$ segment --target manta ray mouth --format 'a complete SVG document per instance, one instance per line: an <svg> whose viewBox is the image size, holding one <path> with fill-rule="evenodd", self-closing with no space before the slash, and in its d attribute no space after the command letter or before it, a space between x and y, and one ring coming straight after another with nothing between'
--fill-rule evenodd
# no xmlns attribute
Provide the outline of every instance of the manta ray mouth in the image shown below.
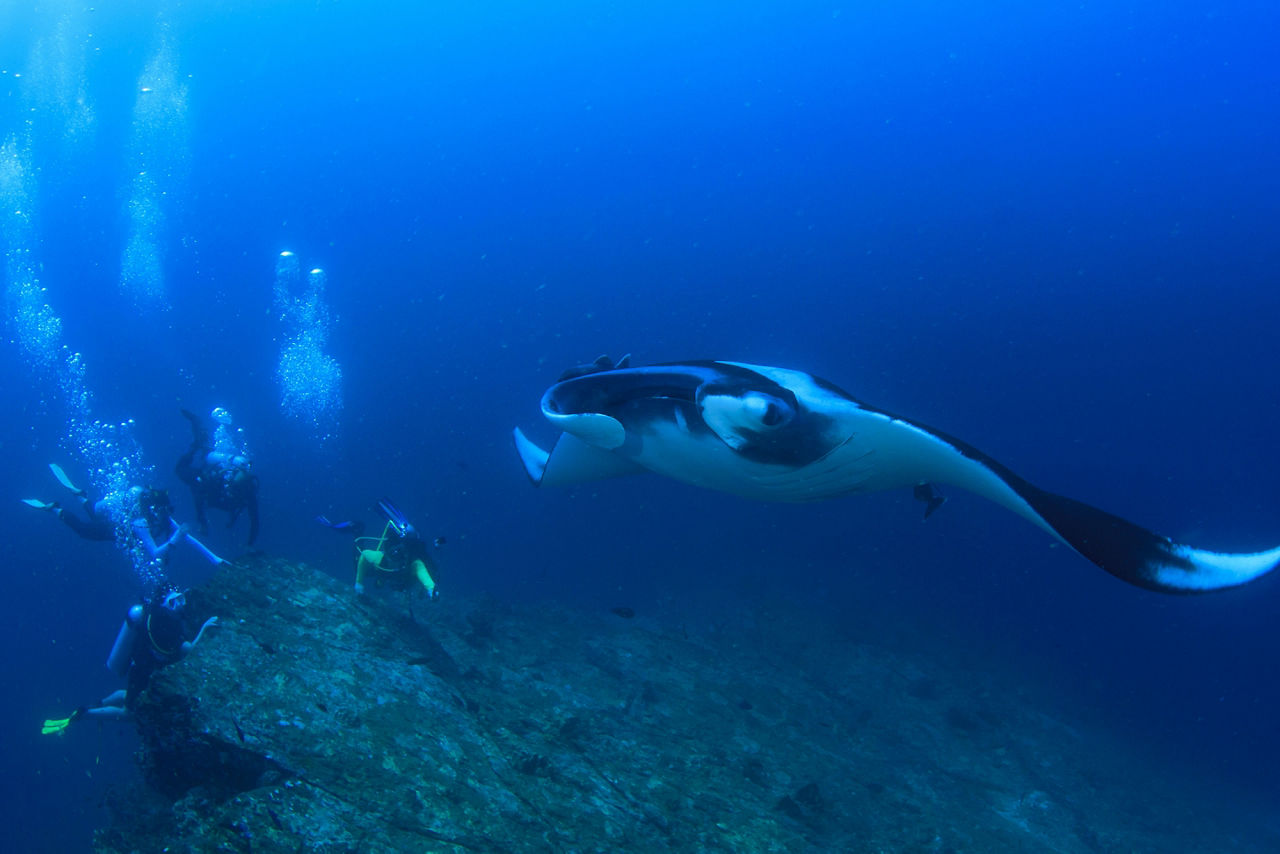
<svg viewBox="0 0 1280 854"><path fill-rule="evenodd" d="M565 380L550 387L543 396L541 406L544 415L553 425L593 446L608 450L620 448L627 439L627 424L646 420L644 413L654 401L678 401L691 406L696 405L697 390L707 378L685 371L641 368L603 371Z"/></svg>
<svg viewBox="0 0 1280 854"><path fill-rule="evenodd" d="M706 378L684 372L640 368L600 372L570 379L551 386L544 395L540 404L546 417L594 414L611 415L616 414L629 404L651 400L667 399L690 403L695 402L698 389Z"/></svg>

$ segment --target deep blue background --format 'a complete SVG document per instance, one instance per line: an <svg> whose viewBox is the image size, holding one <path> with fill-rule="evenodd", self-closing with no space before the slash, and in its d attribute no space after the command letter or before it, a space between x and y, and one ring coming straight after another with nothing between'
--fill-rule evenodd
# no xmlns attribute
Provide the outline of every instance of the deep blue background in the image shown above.
<svg viewBox="0 0 1280 854"><path fill-rule="evenodd" d="M321 538L307 521L317 512L372 518L371 501L390 494L425 528L449 537L439 581L444 593L561 600L661 613L796 596L868 641L968 650L999 668L1052 686L1067 718L1090 719L1222 786L1274 797L1278 579L1212 597L1166 598L1124 586L1004 511L960 494L923 528L911 496L894 494L797 507L760 505L651 478L533 492L508 445L513 424L546 439L537 398L564 366L629 350L639 362L718 357L811 370L872 403L910 415L970 441L1039 485L1098 505L1194 545L1234 550L1274 547L1280 537L1277 375L1280 62L1273 51L1280 11L1273 3L1141 3L643 3L136 3L128 11L0 1L0 135L34 122L30 157L40 169L36 257L69 346L84 353L100 416L130 419L162 481L189 438L177 407L230 406L248 432L264 487L263 547L350 577L348 543ZM43 841L37 850L81 850L104 785L130 775L128 727L81 727L64 739L40 738L38 721L115 688L101 661L136 587L122 555L77 541L15 500L55 494L45 463L66 458L59 411L11 345L0 364L4 552L9 606L4 626L5 827ZM129 138L138 77L166 29L187 88L188 177L170 198L165 263L171 310L139 314L117 289L129 183ZM273 259L284 248L327 270L335 322L330 347L346 372L342 441L322 450L280 414L274 375L280 331L270 312ZM87 143L57 146L58 116L29 112L32 56L70 20L96 122ZM174 571L197 582L205 567L187 562ZM239 538L217 532L215 546L234 553Z"/></svg>

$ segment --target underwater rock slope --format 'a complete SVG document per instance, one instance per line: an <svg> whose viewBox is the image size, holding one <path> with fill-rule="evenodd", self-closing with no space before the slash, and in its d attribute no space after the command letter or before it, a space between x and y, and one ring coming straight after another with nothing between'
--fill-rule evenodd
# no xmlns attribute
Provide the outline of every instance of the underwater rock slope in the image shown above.
<svg viewBox="0 0 1280 854"><path fill-rule="evenodd" d="M112 825L96 834L97 851L368 852L425 851L812 851L1049 852L1277 850L1247 837L1226 815L1162 787L1109 746L1096 743L973 675L929 673L929 664L832 638L785 619L697 635L622 615L451 599L416 606L416 621L402 600L360 596L323 573L284 561L266 560L226 570L190 598L194 618L218 613L222 624L187 660L158 673L137 714L145 785L114 798Z"/></svg>

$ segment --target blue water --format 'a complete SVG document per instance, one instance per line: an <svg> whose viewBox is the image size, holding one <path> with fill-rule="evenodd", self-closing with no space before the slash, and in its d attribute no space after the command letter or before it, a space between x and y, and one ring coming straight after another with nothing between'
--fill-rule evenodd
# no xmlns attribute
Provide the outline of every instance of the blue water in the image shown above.
<svg viewBox="0 0 1280 854"><path fill-rule="evenodd" d="M865 400L959 435L1033 481L1199 546L1243 552L1280 541L1277 373L1280 64L1273 47L1280 9L1268 2L1122 4L1000 3L431 4L275 3L0 4L0 140L26 168L30 225L5 237L8 255L25 249L68 349L81 353L94 417L132 425L139 456L190 517L189 497L170 472L190 437L178 408L229 407L246 433L263 486L262 548L348 576L348 542L316 533L315 513L370 518L376 497L389 494L425 529L448 538L439 580L443 594L567 600L588 607L788 595L927 647L973 647L1000 669L1021 667L1058 687L1065 714L1099 719L1139 746L1183 763L1210 788L1275 798L1279 578L1211 597L1167 598L1121 584L1006 512L960 493L923 528L911 495L888 494L796 507L757 504L648 477L556 492L531 489L509 445L512 425L549 439L537 400L562 369L607 352L649 362L715 357L807 369ZM60 739L39 736L38 723L116 688L101 662L139 583L126 557L106 544L84 543L16 499L58 496L49 460L82 477L64 394L11 342L0 359L6 585L3 824L45 850L83 850L108 784L132 779L129 727L83 727ZM326 421L330 439L283 411L276 367L287 335L272 297L275 261L284 249L327 272L325 353L341 365L343 408ZM121 290L122 256L140 222L156 246L158 298ZM150 112L138 93L148 67L181 91ZM215 513L211 545L234 557L245 530L222 531ZM189 554L171 572L190 585L211 571ZM7 340L22 335L10 263ZM154 171L163 185L140 197L137 171Z"/></svg>

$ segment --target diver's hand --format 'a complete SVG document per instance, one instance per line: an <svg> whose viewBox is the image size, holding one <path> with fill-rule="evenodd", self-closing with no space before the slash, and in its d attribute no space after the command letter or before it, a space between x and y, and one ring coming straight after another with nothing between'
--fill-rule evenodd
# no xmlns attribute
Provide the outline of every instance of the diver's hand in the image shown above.
<svg viewBox="0 0 1280 854"><path fill-rule="evenodd" d="M218 626L218 619L216 615L206 620L197 634L194 640L190 642L190 647L195 647L199 643L207 629Z"/></svg>

